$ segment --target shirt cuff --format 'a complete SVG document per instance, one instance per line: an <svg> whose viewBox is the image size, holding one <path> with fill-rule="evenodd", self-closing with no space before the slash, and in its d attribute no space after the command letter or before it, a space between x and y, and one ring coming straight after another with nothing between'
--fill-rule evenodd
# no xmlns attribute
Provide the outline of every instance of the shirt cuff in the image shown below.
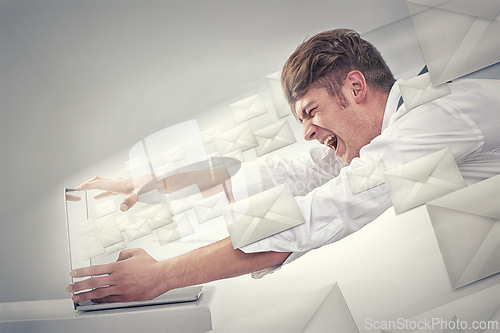
<svg viewBox="0 0 500 333"><path fill-rule="evenodd" d="M269 274L271 274L280 269L282 266L287 264L297 259L307 253L309 251L304 251L306 252L292 252L283 263L254 272L251 273L251 277L255 279L260 279Z"/></svg>
<svg viewBox="0 0 500 333"><path fill-rule="evenodd" d="M271 245L271 237L266 238L239 248L239 249L245 253L253 253L269 251L282 252L290 252L285 249L296 244L282 244L281 246ZM283 263L275 266L270 267L251 273L252 278L259 279L278 270L283 266L291 262L300 257L308 252L300 249L291 253Z"/></svg>

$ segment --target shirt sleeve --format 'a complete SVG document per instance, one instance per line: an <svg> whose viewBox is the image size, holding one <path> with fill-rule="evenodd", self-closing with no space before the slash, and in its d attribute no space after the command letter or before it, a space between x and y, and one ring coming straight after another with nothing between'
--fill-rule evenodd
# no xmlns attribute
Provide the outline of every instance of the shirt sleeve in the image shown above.
<svg viewBox="0 0 500 333"><path fill-rule="evenodd" d="M339 240L363 227L380 215L392 205L386 184L384 183L361 192L353 194L348 177L349 172L359 168L365 168L382 160L388 170L445 148L450 148L456 160L459 161L483 145L483 136L475 124L459 108L447 104L445 100L440 102L432 102L408 112L403 110L394 116L393 124L360 151L360 157L354 159L349 166L343 168L337 177L331 179L303 195L297 195L296 200L304 218L304 223L241 248L246 253L266 251L292 252L284 264L291 262L311 250Z"/></svg>
<svg viewBox="0 0 500 333"><path fill-rule="evenodd" d="M294 196L305 195L314 189L324 184L338 175L343 165L342 160L336 156L334 151L326 147L317 147L296 156L277 156L263 157L251 162L246 162L241 165L241 170L232 177L232 190L235 200L237 201L284 183L288 184Z"/></svg>

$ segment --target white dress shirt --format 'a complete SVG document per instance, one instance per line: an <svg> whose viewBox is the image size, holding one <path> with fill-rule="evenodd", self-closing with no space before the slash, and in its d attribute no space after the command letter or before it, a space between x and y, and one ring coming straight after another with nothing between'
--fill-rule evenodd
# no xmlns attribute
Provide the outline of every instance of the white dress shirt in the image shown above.
<svg viewBox="0 0 500 333"><path fill-rule="evenodd" d="M336 241L358 230L379 216L392 205L386 184L353 195L346 175L347 171L382 159L388 170L445 148L450 148L467 185L489 178L500 173L500 80L477 80L461 79L450 83L451 94L409 110L403 105L396 111L400 94L398 80L391 89L386 105L381 134L361 149L359 158L354 158L349 166L344 166L333 150L327 147L319 147L299 156L262 158L243 165L242 170L233 180L233 190L236 200L242 196L251 195L283 183L288 183L305 219L305 223L241 248L246 253L267 251L292 252L285 262L289 263L311 250ZM268 273L271 269L260 273Z"/></svg>

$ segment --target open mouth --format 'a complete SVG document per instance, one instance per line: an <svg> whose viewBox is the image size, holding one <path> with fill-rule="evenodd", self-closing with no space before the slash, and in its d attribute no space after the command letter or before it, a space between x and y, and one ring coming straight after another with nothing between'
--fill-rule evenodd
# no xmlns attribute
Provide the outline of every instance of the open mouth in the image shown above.
<svg viewBox="0 0 500 333"><path fill-rule="evenodd" d="M333 134L329 136L323 141L323 145L324 144L334 150L336 150L337 146L337 138L335 134Z"/></svg>

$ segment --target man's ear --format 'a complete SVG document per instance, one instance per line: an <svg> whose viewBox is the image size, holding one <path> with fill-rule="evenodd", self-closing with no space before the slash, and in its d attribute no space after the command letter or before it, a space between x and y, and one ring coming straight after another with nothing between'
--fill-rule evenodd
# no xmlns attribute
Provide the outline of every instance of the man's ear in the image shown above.
<svg viewBox="0 0 500 333"><path fill-rule="evenodd" d="M350 93L356 103L359 104L364 100L366 93L366 87L367 89L366 81L364 76L361 72L357 70L353 70L347 74L346 79L346 83Z"/></svg>

